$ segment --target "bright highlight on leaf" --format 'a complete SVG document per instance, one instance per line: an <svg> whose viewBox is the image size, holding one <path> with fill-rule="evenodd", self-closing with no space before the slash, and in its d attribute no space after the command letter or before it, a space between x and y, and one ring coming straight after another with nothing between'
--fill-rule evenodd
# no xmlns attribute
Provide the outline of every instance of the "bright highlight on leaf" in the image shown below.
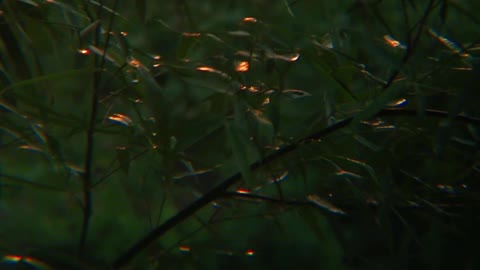
<svg viewBox="0 0 480 270"><path fill-rule="evenodd" d="M88 49L80 49L77 51L81 54L86 55L90 54L90 50Z"/></svg>
<svg viewBox="0 0 480 270"><path fill-rule="evenodd" d="M133 122L133 120L131 120L131 118L125 115L116 113L108 117L109 120L116 123L126 126L132 126Z"/></svg>
<svg viewBox="0 0 480 270"><path fill-rule="evenodd" d="M242 62L238 62L235 69L236 69L237 72L245 72L249 70L249 62L247 61L240 61Z"/></svg>
<svg viewBox="0 0 480 270"><path fill-rule="evenodd" d="M402 49L406 49L406 46L401 43L397 40L396 40L392 37L389 35L384 35L383 38L386 44L391 47L393 48L397 48L397 47Z"/></svg>
<svg viewBox="0 0 480 270"><path fill-rule="evenodd" d="M90 45L89 47L90 51L102 57L105 57L105 59L112 63L113 63L117 66L120 66L120 64L108 53L105 54L104 50L93 45Z"/></svg>
<svg viewBox="0 0 480 270"><path fill-rule="evenodd" d="M251 93L259 93L260 91L261 90L254 86L248 86L250 87L245 86L241 86L241 88L239 89L247 91Z"/></svg>
<svg viewBox="0 0 480 270"><path fill-rule="evenodd" d="M142 66L142 64L139 60L132 58L134 59L129 60L128 64L133 67L138 68Z"/></svg>
<svg viewBox="0 0 480 270"><path fill-rule="evenodd" d="M182 33L182 36L189 37L200 37L201 35L201 33L195 33L186 32Z"/></svg>
<svg viewBox="0 0 480 270"><path fill-rule="evenodd" d="M277 174L272 174L272 178L270 179L269 180L270 183L279 183L285 181L288 177L289 172L287 171L282 171L284 172L275 173Z"/></svg>
<svg viewBox="0 0 480 270"><path fill-rule="evenodd" d="M15 269L29 269L48 270L52 270L52 268L48 266L48 265L37 259L27 256L9 255L5 255L1 261L0 262L0 268L3 269ZM11 268L6 265L15 265Z"/></svg>
<svg viewBox="0 0 480 270"><path fill-rule="evenodd" d="M319 197L320 196L314 195L307 195L307 200L313 204L314 205L335 214L345 215L346 213L341 209L335 206L326 200Z"/></svg>
<svg viewBox="0 0 480 270"><path fill-rule="evenodd" d="M275 52L268 51L266 55L268 58L285 61L290 62L294 62L298 60L301 54L297 53L283 55L274 53Z"/></svg>
<svg viewBox="0 0 480 270"><path fill-rule="evenodd" d="M256 23L257 21L257 19L253 17L246 17L242 19L243 22L248 23Z"/></svg>
<svg viewBox="0 0 480 270"><path fill-rule="evenodd" d="M248 189L240 188L236 190L237 193L244 194L249 194L250 192Z"/></svg>
<svg viewBox="0 0 480 270"><path fill-rule="evenodd" d="M200 67L199 67L196 69L200 71L211 72L218 72L218 71L210 67L204 66Z"/></svg>
<svg viewBox="0 0 480 270"><path fill-rule="evenodd" d="M231 80L231 77L225 73L221 71L208 66L199 66L201 67L197 67L196 70L204 72L207 72L216 74L220 75L223 79L230 80Z"/></svg>
<svg viewBox="0 0 480 270"><path fill-rule="evenodd" d="M439 34L434 30L430 28L429 29L429 33L434 37L441 43L451 51L456 54L458 54L462 57L469 57L469 54L463 52L463 49L461 48L456 44L450 40Z"/></svg>
<svg viewBox="0 0 480 270"><path fill-rule="evenodd" d="M19 149L31 150L34 151L43 152L43 151L40 147L36 146L28 145L21 145L23 146L19 146Z"/></svg>
<svg viewBox="0 0 480 270"><path fill-rule="evenodd" d="M305 91L296 89L285 89L287 90L283 90L282 93L286 94L290 97L295 99L298 98L302 98L306 97L311 96L311 94Z"/></svg>
<svg viewBox="0 0 480 270"><path fill-rule="evenodd" d="M402 107L406 105L407 103L408 105L408 100L404 98L401 98L401 99L391 102L386 105L389 107Z"/></svg>
<svg viewBox="0 0 480 270"><path fill-rule="evenodd" d="M189 253L191 250L192 249L188 246L180 246L179 249L180 252L185 253Z"/></svg>
<svg viewBox="0 0 480 270"><path fill-rule="evenodd" d="M256 252L252 249L248 249L247 251L246 249L245 255L249 256L253 256L255 253Z"/></svg>

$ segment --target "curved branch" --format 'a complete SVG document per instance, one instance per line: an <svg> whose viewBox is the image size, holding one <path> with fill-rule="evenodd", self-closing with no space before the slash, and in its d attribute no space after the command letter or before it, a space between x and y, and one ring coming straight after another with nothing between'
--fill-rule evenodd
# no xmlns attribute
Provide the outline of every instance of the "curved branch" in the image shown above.
<svg viewBox="0 0 480 270"><path fill-rule="evenodd" d="M219 184L201 197L156 228L136 243L123 254L116 259L112 265L113 269L118 269L126 265L131 259L157 239L175 226L189 217L199 210L213 201L223 195L224 191L234 184L238 182L242 179L241 173L236 173ZM302 144L313 139L325 136L349 125L352 121L354 117L350 117L320 131L309 137L303 139L298 142L282 148L281 149L250 165L250 170L254 171L295 150Z"/></svg>
<svg viewBox="0 0 480 270"><path fill-rule="evenodd" d="M454 116L445 111L426 109L424 112L425 116L434 117L445 118L452 117L452 119L469 124L480 126L480 118L465 116L467 115L456 115ZM390 108L380 111L376 116L418 116L418 112L416 110L412 110L395 108Z"/></svg>
<svg viewBox="0 0 480 270"><path fill-rule="evenodd" d="M236 173L216 186L208 192L159 226L145 236L137 242L115 260L112 265L112 269L118 269L124 266L139 253L160 237L171 229L191 216L197 211L220 197L224 196L227 189L242 179L241 173ZM253 163L250 166L250 170L254 171L265 166L282 157L296 150L300 145L315 141L350 125L354 118L349 117L306 137L299 140L295 143L286 146L270 154L263 159ZM376 114L379 116L417 116L416 110L396 109L385 109ZM480 119L476 118L472 118L465 116L459 115L454 118L460 121L472 124L480 125ZM449 116L449 112L432 110L425 110L425 115L444 118Z"/></svg>

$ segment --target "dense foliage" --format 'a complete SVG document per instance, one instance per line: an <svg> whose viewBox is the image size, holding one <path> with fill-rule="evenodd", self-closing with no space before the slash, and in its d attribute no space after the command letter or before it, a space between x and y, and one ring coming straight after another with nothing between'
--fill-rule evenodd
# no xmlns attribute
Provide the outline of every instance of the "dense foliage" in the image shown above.
<svg viewBox="0 0 480 270"><path fill-rule="evenodd" d="M406 269L413 266L428 269L479 269L480 263L475 250L479 242L480 110L478 104L480 17L473 11L480 10L480 1L436 0L320 1L298 0L189 1L119 0L0 0L0 241L1 269L290 269L310 267L317 269Z"/></svg>

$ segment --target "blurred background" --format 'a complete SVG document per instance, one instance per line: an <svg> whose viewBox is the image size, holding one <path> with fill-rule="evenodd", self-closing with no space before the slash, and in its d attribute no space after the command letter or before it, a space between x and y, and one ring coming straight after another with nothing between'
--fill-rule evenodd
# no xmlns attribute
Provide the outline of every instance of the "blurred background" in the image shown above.
<svg viewBox="0 0 480 270"><path fill-rule="evenodd" d="M477 269L480 264L475 251L479 239L478 182L480 173L478 89L480 18L474 11L480 9L477 1L319 1L301 0L191 1L187 0L83 1L0 0L0 241L1 269L107 269L138 241L232 175L239 180L209 199L207 204L130 258L124 269L284 269L303 268L334 269ZM343 127L328 129L335 123L345 123ZM249 166L257 161L255 171Z"/></svg>

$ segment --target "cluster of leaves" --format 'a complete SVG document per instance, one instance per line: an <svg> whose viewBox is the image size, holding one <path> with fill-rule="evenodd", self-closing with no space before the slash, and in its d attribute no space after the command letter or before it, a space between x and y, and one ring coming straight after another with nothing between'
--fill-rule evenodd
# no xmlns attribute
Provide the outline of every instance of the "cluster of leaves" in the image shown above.
<svg viewBox="0 0 480 270"><path fill-rule="evenodd" d="M322 1L233 1L7 0L0 2L0 254L4 255L0 267L20 268L91 269L102 268L155 269L294 268L357 269L464 266L471 270L480 265L474 251L479 235L478 195L480 126L477 85L480 67L477 56L480 19L470 11L480 8L475 1Z"/></svg>

